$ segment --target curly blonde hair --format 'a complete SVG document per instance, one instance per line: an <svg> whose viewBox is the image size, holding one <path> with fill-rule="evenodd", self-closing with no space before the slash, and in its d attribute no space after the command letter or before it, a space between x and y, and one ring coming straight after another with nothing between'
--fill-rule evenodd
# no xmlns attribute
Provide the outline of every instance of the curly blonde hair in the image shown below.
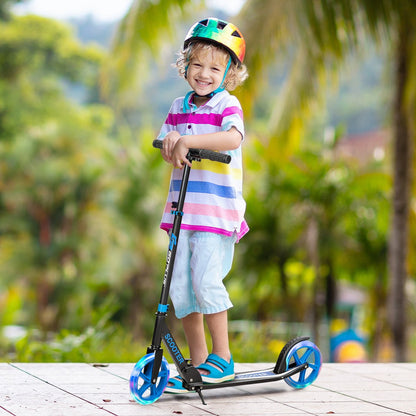
<svg viewBox="0 0 416 416"><path fill-rule="evenodd" d="M225 65L230 57L229 53L226 49L208 42L198 40L188 45L188 47L180 51L178 59L174 65L178 70L179 74L182 78L186 79L186 74L189 63L201 50L219 51L224 55ZM243 64L236 64L233 59L232 61L223 84L224 88L230 92L243 83L248 76L247 67Z"/></svg>

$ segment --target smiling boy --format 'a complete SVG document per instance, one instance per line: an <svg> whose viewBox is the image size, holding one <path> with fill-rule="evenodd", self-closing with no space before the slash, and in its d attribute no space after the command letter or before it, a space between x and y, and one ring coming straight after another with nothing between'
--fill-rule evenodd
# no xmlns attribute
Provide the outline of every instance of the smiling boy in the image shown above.
<svg viewBox="0 0 416 416"><path fill-rule="evenodd" d="M177 98L173 103L158 138L163 140L162 155L165 161L173 165L170 188L160 228L170 232L173 224L171 205L177 198L181 181L181 170L184 164L191 164L186 157L189 148L209 149L229 154L233 159L228 166L204 160L191 170L170 292L176 315L182 321L193 364L200 372L205 383L216 383L234 379L234 364L229 346L227 312L232 305L223 281L231 268L235 244L249 229L244 219L245 203L242 194L242 164L241 145L244 138L243 113L238 99L227 92L243 82L248 75L243 62L245 51L245 44L242 34L234 24L210 17L197 23L188 32L177 65L180 75L186 79L192 90L184 97ZM178 376L169 380L166 392L173 393L187 392ZM207 324L212 340L212 353L208 353L204 329L204 318Z"/></svg>

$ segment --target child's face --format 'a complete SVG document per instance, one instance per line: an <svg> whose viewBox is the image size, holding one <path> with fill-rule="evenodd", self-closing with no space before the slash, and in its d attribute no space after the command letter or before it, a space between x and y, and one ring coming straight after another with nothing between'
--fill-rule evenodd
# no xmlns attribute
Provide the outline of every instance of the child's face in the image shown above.
<svg viewBox="0 0 416 416"><path fill-rule="evenodd" d="M187 80L192 89L196 92L197 95L204 96L210 94L220 86L222 82L228 61L228 55L217 48L212 47L197 50L191 59L187 71Z"/></svg>

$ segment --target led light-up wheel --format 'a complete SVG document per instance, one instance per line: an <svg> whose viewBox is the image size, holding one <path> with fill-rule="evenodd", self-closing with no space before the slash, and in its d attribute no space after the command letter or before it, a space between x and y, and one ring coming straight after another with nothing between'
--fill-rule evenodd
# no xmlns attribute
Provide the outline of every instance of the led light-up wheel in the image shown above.
<svg viewBox="0 0 416 416"><path fill-rule="evenodd" d="M300 389L308 386L314 382L318 376L321 368L322 362L321 354L317 346L309 340L304 340L292 346L285 356L284 359L286 363L286 370L288 370L308 362L308 367L300 372L290 377L283 379L287 384L294 388Z"/></svg>
<svg viewBox="0 0 416 416"><path fill-rule="evenodd" d="M151 381L152 371L155 358L154 353L150 353L141 358L136 364L130 376L130 391L134 399L139 403L144 405L154 403L163 393L168 383L170 373L167 360L163 357L157 380L154 385Z"/></svg>

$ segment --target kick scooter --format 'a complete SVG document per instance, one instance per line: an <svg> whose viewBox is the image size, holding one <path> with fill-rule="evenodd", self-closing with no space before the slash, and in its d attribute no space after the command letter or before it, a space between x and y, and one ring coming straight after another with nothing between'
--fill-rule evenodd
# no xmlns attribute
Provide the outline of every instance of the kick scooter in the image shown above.
<svg viewBox="0 0 416 416"><path fill-rule="evenodd" d="M274 368L265 370L236 373L234 380L213 384L203 383L199 372L182 354L166 322L168 311L168 303L169 291L181 225L186 192L191 168L186 163L183 168L182 181L177 202L172 203L172 212L174 219L167 255L159 305L157 309L153 336L151 345L147 349L147 354L138 361L132 371L130 378L130 391L135 401L141 404L150 404L155 402L163 393L168 383L170 373L168 362L163 356L162 341L165 345L173 361L186 389L197 392L203 404L205 404L202 390L214 389L283 380L291 387L301 389L313 383L318 376L322 363L321 353L315 344L310 341L308 337L302 337L294 338L285 345L281 351ZM205 159L228 164L232 160L229 155L202 149L190 149L186 157L191 163ZM157 148L162 148L162 140L155 140L152 145Z"/></svg>

